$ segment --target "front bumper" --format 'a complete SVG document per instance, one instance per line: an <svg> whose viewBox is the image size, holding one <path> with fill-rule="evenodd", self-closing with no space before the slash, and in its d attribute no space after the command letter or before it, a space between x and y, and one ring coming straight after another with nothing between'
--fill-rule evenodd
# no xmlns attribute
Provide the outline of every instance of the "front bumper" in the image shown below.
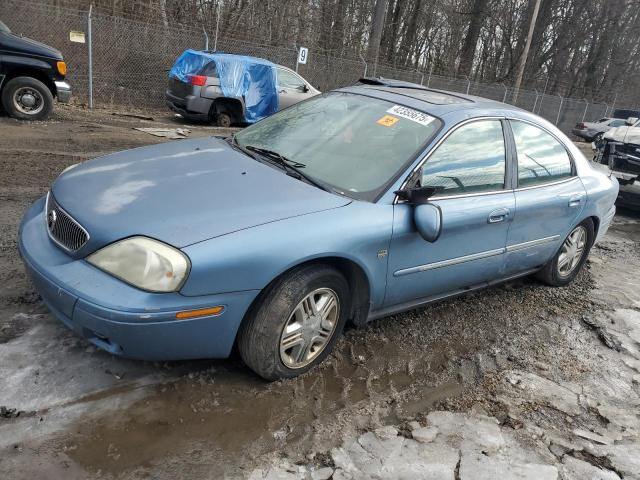
<svg viewBox="0 0 640 480"><path fill-rule="evenodd" d="M72 91L71 87L67 82L63 81L55 81L56 93L57 98L58 102L63 103L69 103L71 98Z"/></svg>
<svg viewBox="0 0 640 480"><path fill-rule="evenodd" d="M19 249L27 271L44 302L56 317L72 330L100 348L123 357L157 361L205 358L226 358L231 352L240 323L258 290L193 297L189 297L176 292L163 294L144 292L126 284L92 266L83 260L73 260L49 240L44 221L44 197L27 210L20 229ZM176 320L175 312L209 307L224 304L225 310L218 316L205 316L187 320Z"/></svg>

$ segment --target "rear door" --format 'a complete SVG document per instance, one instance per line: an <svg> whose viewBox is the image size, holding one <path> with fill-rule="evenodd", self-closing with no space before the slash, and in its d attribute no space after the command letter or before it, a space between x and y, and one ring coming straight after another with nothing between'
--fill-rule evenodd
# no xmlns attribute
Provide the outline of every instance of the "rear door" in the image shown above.
<svg viewBox="0 0 640 480"><path fill-rule="evenodd" d="M586 203L586 192L580 179L576 174L572 158L563 144L550 133L532 124L521 121L509 120L513 137L513 145L517 153L517 187L515 191L516 211L508 236L506 259L506 274L515 274L542 266L553 256L576 221Z"/></svg>
<svg viewBox="0 0 640 480"><path fill-rule="evenodd" d="M501 276L508 231L516 206L511 185L510 151L505 147L504 124L500 119L480 119L462 125L453 131L429 157L422 168L421 185L439 188L439 192L430 202L440 207L442 214L442 233L434 243L426 242L418 233L413 222L413 206L403 203L395 205L393 235L389 251L389 269L385 302L386 307L433 297L471 287Z"/></svg>
<svg viewBox="0 0 640 480"><path fill-rule="evenodd" d="M287 69L278 66L277 71L277 86L279 105L279 109L283 109L289 106L311 97L313 94L303 79L295 73Z"/></svg>

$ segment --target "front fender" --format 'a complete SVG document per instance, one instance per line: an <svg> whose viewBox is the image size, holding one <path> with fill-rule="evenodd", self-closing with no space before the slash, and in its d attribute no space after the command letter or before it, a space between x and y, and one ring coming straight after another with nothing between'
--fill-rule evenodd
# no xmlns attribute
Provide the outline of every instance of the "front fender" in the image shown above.
<svg viewBox="0 0 640 480"><path fill-rule="evenodd" d="M262 289L278 276L289 269L307 261L327 257L337 257L349 260L360 266L367 276L374 308L380 305L383 299L386 285L387 255L391 234L393 215L393 206L354 202L344 207L295 217L254 227L218 237L186 247L182 250L191 258L192 267L189 277L181 291L183 295L194 296L207 294Z"/></svg>

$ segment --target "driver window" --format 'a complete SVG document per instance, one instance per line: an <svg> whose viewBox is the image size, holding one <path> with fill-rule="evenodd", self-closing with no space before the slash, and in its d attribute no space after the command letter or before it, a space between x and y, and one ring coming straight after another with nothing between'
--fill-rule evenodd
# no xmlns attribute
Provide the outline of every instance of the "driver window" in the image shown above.
<svg viewBox="0 0 640 480"><path fill-rule="evenodd" d="M299 89L301 90L305 87L305 83L296 75L286 70L282 69L278 69L278 77L277 79L278 87L281 88Z"/></svg>
<svg viewBox="0 0 640 480"><path fill-rule="evenodd" d="M506 159L504 138L502 124L499 120L482 120L467 124L454 131L437 149L428 159L423 167L421 185L425 187L434 187L438 196L500 190L505 187L505 171Z"/></svg>

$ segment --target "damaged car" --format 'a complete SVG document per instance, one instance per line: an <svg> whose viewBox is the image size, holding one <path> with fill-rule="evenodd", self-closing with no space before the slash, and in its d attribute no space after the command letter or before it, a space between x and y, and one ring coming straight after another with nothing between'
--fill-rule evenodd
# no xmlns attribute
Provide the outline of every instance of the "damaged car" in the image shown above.
<svg viewBox="0 0 640 480"><path fill-rule="evenodd" d="M228 357L235 347L249 368L267 380L295 377L321 363L331 352L347 323L356 325L533 273L546 284L559 287L569 284L583 267L592 246L605 234L614 215L618 184L616 179L592 168L578 148L555 126L530 112L490 100L388 80L365 79L361 84L321 94L268 117L225 139L213 137L183 140L115 153L68 168L53 183L49 192L26 210L19 232L19 248L27 271L46 305L61 322L93 344L117 356L148 360L168 360Z"/></svg>
<svg viewBox="0 0 640 480"><path fill-rule="evenodd" d="M620 204L636 207L640 207L640 192L637 187L640 179L640 120L636 118L629 118L623 126L610 130L593 146L595 150L594 161L608 166L613 175L618 178L621 187L618 200Z"/></svg>

